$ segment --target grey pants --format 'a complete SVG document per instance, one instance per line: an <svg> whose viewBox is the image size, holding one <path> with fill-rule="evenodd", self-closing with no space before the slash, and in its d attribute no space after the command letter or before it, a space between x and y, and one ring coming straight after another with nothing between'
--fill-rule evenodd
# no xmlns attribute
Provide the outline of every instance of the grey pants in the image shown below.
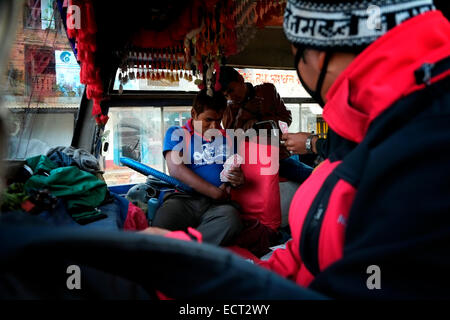
<svg viewBox="0 0 450 320"><path fill-rule="evenodd" d="M189 226L196 229L203 235L203 241L209 243L217 245L226 245L231 243L242 230L242 224L239 216L238 205L232 202L217 202L207 197L200 195L194 195L182 193L170 193L165 196L162 204L156 213L153 221L152 226L163 228L170 230L186 230Z"/></svg>

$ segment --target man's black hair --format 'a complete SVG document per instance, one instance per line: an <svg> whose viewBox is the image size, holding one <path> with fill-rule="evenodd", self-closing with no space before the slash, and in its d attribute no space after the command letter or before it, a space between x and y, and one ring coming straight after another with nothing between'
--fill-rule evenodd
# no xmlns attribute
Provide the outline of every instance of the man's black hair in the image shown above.
<svg viewBox="0 0 450 320"><path fill-rule="evenodd" d="M203 112L207 109L213 110L217 112L221 112L225 109L227 105L227 101L225 97L222 92L213 91L213 95L212 97L208 95L206 89L202 89L197 95L194 100L193 104L193 108L197 114L201 114Z"/></svg>
<svg viewBox="0 0 450 320"><path fill-rule="evenodd" d="M227 66L221 66L220 69L220 73L219 82L221 86L221 90L222 92L226 90L227 89L230 82L237 82L241 81L242 77L237 70L236 71L233 67Z"/></svg>

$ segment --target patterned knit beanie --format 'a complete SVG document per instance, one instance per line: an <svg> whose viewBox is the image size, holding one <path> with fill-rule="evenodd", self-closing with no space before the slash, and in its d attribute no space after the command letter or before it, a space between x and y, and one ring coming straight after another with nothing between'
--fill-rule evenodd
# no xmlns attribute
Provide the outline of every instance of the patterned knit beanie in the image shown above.
<svg viewBox="0 0 450 320"><path fill-rule="evenodd" d="M341 1L323 0L311 0L307 1L297 0L288 0L284 16L284 31L289 41L299 46L328 51L346 51L357 52L366 47L389 30L393 28L409 18L434 9L433 0L345 0Z"/></svg>

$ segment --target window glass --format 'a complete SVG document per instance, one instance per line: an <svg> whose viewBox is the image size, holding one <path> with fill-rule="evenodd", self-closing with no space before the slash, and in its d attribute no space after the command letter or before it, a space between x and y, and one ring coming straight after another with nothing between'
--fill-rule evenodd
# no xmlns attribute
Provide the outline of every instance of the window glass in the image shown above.
<svg viewBox="0 0 450 320"><path fill-rule="evenodd" d="M105 128L105 138L108 143L108 151L103 153L105 171L104 178L108 185L114 185L146 182L146 176L120 164L120 157L129 157L167 174L168 172L162 153L162 149L165 133L170 126L183 126L190 117L191 106L171 107L158 107L146 106L144 107L117 107L111 108L109 114L110 118ZM309 104L289 103L285 105L292 113L292 122L288 132L295 133L300 131L317 133L324 137L327 129L326 125L321 116L322 109L317 104Z"/></svg>
<svg viewBox="0 0 450 320"><path fill-rule="evenodd" d="M126 167L121 166L119 160L121 156L127 156L163 172L168 173L167 167L162 154L162 146L166 130L172 126L183 126L190 117L191 106L170 107L172 106L160 107L144 106L142 107L116 107L110 109L110 119L107 125L109 149L105 156L105 179L109 185L145 182L146 177ZM321 116L323 110L317 104L305 103L300 103L300 99L310 97L301 86L296 74L293 70L248 69L237 69L243 76L245 80L255 85L267 82L273 83L282 98L290 101L284 103L292 115L292 122L289 128L289 132L294 133L302 131L318 133L324 136L327 128ZM198 88L193 82L183 79L177 82L172 82L165 80L159 82L146 79L138 79L130 80L123 86L124 90L187 91L198 92ZM120 83L118 79L120 71L118 71L114 88L118 90ZM132 69L127 72L140 72L139 69Z"/></svg>
<svg viewBox="0 0 450 320"><path fill-rule="evenodd" d="M304 89L301 84L298 78L295 70L274 70L270 69L236 68L244 78L244 81L252 83L254 85L265 83L270 83L274 84L277 90L281 97L286 98L295 98L310 97L308 93Z"/></svg>
<svg viewBox="0 0 450 320"><path fill-rule="evenodd" d="M105 171L104 178L108 185L113 185L145 182L146 177L129 168L125 167L120 164L120 157L127 157L140 162L162 172L167 172L162 153L163 142L165 133L170 126L183 126L190 117L191 107L149 107L129 107L111 108L109 114L110 118L105 128L108 151L103 154Z"/></svg>
<svg viewBox="0 0 450 320"><path fill-rule="evenodd" d="M58 9L54 0L24 0L23 12L18 20L16 35L9 58L7 72L2 76L6 77L6 85L3 89L3 105L8 110L9 138L8 159L24 159L35 155L44 154L52 147L62 145L67 147L71 144L76 116L84 89L79 80L79 72L80 68L62 25Z"/></svg>
<svg viewBox="0 0 450 320"><path fill-rule="evenodd" d="M318 104L304 103L300 107L301 120L300 123L300 131L305 132L309 132L319 134L317 133L322 133L326 132L327 128L319 126L319 122L323 122L322 113L322 108Z"/></svg>
<svg viewBox="0 0 450 320"><path fill-rule="evenodd" d="M192 77L191 81L187 80L182 77L177 81L165 79L158 80L144 79L139 79L135 76L133 80L128 80L125 84L121 85L123 90L137 91L141 90L152 91L174 91L197 92L199 88L195 84L196 77ZM128 69L126 73L122 73L120 69L117 71L113 89L118 91L120 88L120 77L125 77L129 78L131 73L135 75L139 73L147 75L146 71L144 72L137 68Z"/></svg>
<svg viewBox="0 0 450 320"><path fill-rule="evenodd" d="M164 132L166 132L169 127L174 126L184 126L189 118L191 118L191 107L165 107L164 110Z"/></svg>
<svg viewBox="0 0 450 320"><path fill-rule="evenodd" d="M264 69L242 68L235 68L243 77L245 81L257 85L263 83L273 83L282 97L310 97L301 85L296 73L294 70L280 70ZM196 77L192 77L192 81L187 80L182 77L179 78L179 81L172 81L165 79L156 81L149 78L144 79L133 76L134 80L128 80L125 85L122 85L123 90L128 90L137 91L141 90L156 91L176 91L197 92L198 88L195 84ZM114 86L114 90L119 90L120 86L120 79L126 76L129 79L129 74L148 74L144 69L136 68L129 68L126 73L122 73L120 69L117 71Z"/></svg>
<svg viewBox="0 0 450 320"><path fill-rule="evenodd" d="M301 111L300 104L285 104L287 109L291 111L292 121L291 125L289 127L289 132L291 133L295 133L301 131L301 121L300 123L301 117Z"/></svg>
<svg viewBox="0 0 450 320"><path fill-rule="evenodd" d="M105 169L104 177L108 184L112 185L121 184L145 182L145 177L135 171L121 165L120 162L120 157L127 157L148 165L156 169L161 170L163 165L162 161L161 118L160 108L150 108L122 107L120 108L111 108L109 114L110 119L106 125L105 130L107 133L108 151L104 153Z"/></svg>

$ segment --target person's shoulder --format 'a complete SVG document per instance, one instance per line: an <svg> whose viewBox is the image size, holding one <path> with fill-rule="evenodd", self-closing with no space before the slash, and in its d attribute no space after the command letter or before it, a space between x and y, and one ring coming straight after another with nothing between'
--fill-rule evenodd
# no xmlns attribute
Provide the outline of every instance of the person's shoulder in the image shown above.
<svg viewBox="0 0 450 320"><path fill-rule="evenodd" d="M172 126L168 128L166 132L166 136L168 134L170 134L176 131L181 130L179 131L183 130L187 130L185 128L178 126Z"/></svg>
<svg viewBox="0 0 450 320"><path fill-rule="evenodd" d="M182 139L182 137L188 134L189 134L188 130L185 128L178 126L172 126L168 128L165 134L166 139L168 139L170 137L175 137L178 139Z"/></svg>

